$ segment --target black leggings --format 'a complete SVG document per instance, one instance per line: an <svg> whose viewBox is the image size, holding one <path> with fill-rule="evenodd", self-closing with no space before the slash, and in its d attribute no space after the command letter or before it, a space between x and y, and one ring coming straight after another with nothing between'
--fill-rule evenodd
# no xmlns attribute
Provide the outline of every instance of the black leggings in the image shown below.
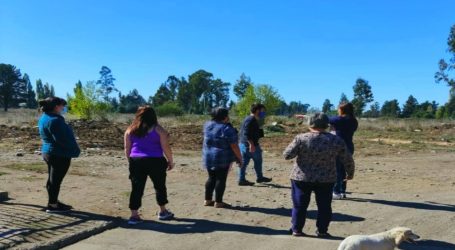
<svg viewBox="0 0 455 250"><path fill-rule="evenodd" d="M48 204L55 204L58 202L58 198L60 190L61 184L70 166L71 162L71 158L55 156L56 155L50 155L44 154L43 157L44 161L48 164L48 178L46 186L48 194Z"/></svg>
<svg viewBox="0 0 455 250"><path fill-rule="evenodd" d="M217 202L221 202L223 201L223 197L226 186L226 182L229 170L229 168L220 168L218 169L212 170L208 169L208 179L205 186L206 188L205 196L205 200L212 200L213 196L213 192L215 191L215 201Z"/></svg>
<svg viewBox="0 0 455 250"><path fill-rule="evenodd" d="M130 158L129 167L130 177L132 188L130 199L129 208L132 210L137 210L141 207L142 203L142 199L147 179L147 177L150 177L153 183L156 194L156 200L159 206L163 206L168 203L167 197L166 178L167 165L167 161L164 157L158 158L153 158L146 157L142 158Z"/></svg>

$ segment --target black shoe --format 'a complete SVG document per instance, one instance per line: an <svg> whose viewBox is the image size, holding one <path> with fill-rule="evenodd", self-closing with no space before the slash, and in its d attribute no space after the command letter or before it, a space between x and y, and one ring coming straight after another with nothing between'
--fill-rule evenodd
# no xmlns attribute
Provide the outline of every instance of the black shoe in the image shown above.
<svg viewBox="0 0 455 250"><path fill-rule="evenodd" d="M56 203L59 204L57 205L63 209L67 210L71 210L74 208L70 205L68 205L61 202Z"/></svg>
<svg viewBox="0 0 455 250"><path fill-rule="evenodd" d="M255 185L255 183L245 180L241 180L243 181L239 181L238 184L240 186L251 186Z"/></svg>
<svg viewBox="0 0 455 250"><path fill-rule="evenodd" d="M272 180L272 178L260 177L262 178L259 178L255 181L258 183L264 183L271 182Z"/></svg>
<svg viewBox="0 0 455 250"><path fill-rule="evenodd" d="M73 209L73 207L69 205L63 204L65 203L58 202L56 207L55 207L48 205L47 209L46 207L46 212L49 213L62 213L67 212Z"/></svg>
<svg viewBox="0 0 455 250"><path fill-rule="evenodd" d="M319 232L319 230L316 231L316 235L318 238L322 238L329 239L327 238L332 238L334 237L327 232L323 233Z"/></svg>

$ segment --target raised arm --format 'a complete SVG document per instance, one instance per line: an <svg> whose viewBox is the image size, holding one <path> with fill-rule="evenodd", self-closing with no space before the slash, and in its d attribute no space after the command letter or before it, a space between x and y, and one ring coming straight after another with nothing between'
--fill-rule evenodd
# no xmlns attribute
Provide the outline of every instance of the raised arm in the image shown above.
<svg viewBox="0 0 455 250"><path fill-rule="evenodd" d="M164 152L164 154L168 162L168 170L172 170L174 166L173 155L172 148L171 150L170 143L170 136L168 132L163 128L159 125L157 125L156 131L157 131L160 137L160 140L161 146Z"/></svg>

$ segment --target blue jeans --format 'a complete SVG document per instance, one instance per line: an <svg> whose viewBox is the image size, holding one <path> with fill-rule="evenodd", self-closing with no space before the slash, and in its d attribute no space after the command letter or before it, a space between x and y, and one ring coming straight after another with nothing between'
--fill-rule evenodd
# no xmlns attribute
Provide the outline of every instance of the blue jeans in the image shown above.
<svg viewBox="0 0 455 250"><path fill-rule="evenodd" d="M346 171L344 166L339 159L337 159L336 164L337 178L336 182L334 186L333 192L337 194L342 194L346 193L347 184L346 177Z"/></svg>
<svg viewBox="0 0 455 250"><path fill-rule="evenodd" d="M254 164L254 168L256 173L257 179L263 178L262 166L263 162L262 151L261 147L258 144L254 153L250 153L248 145L243 144L239 144L240 149L242 157L243 160L242 165L238 173L238 181L242 181L246 180L246 169L251 159L253 160Z"/></svg>
<svg viewBox="0 0 455 250"><path fill-rule="evenodd" d="M307 213L307 209L309 205L312 191L314 192L318 211L316 225L320 233L327 233L329 225L332 219L332 206L331 208L333 183L314 183L291 180L291 187L293 205L292 214L292 231L296 233L301 233L305 224Z"/></svg>

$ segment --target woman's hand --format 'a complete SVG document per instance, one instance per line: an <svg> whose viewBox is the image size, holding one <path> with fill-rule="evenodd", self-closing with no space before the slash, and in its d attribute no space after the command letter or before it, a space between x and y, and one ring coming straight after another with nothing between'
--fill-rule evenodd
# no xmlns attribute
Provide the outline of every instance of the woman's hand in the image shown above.
<svg viewBox="0 0 455 250"><path fill-rule="evenodd" d="M171 162L168 162L167 167L168 165L167 170L168 171L172 170L175 166L175 163Z"/></svg>

